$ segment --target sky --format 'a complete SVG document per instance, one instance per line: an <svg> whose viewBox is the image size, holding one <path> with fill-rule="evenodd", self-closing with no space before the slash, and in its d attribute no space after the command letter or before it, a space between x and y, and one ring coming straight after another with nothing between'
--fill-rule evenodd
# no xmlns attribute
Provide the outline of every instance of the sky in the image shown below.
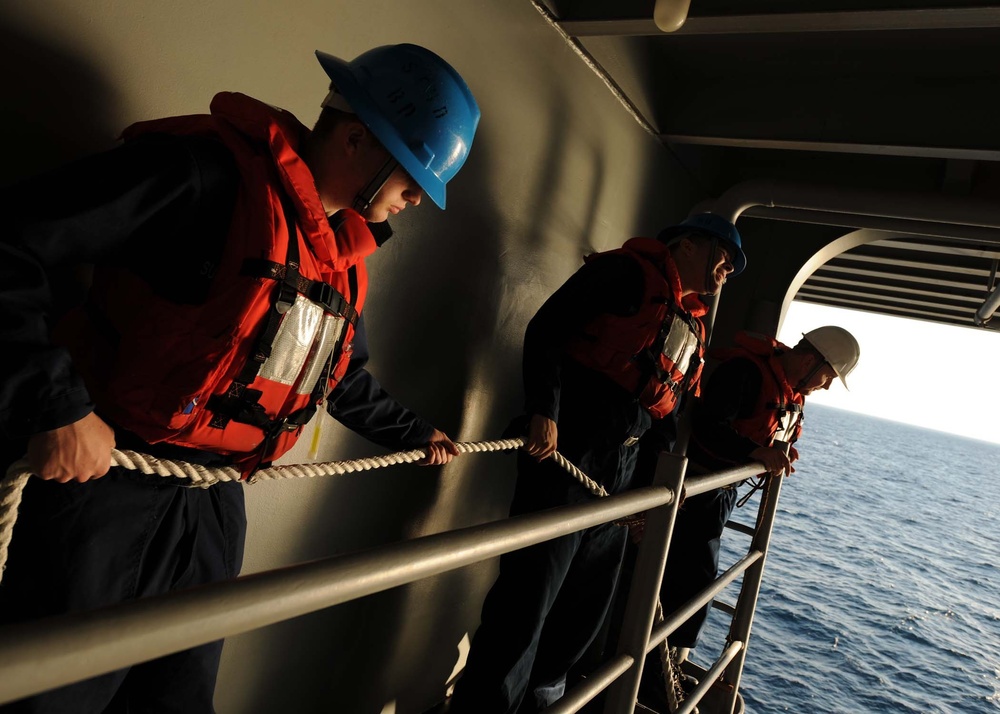
<svg viewBox="0 0 1000 714"><path fill-rule="evenodd" d="M796 301L790 306L778 337L785 344L794 345L805 331L824 325L838 325L850 331L857 339L861 348L860 363L848 379L849 391L838 380L825 392L817 392L809 397L809 404L820 404L1000 444L1000 375L997 368L1000 363L1000 333L981 329L965 328L830 307Z"/></svg>

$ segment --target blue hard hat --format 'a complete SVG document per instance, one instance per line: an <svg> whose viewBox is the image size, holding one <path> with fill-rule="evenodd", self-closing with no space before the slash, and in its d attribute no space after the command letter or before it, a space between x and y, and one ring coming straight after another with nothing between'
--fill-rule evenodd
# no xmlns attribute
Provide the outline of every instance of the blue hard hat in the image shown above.
<svg viewBox="0 0 1000 714"><path fill-rule="evenodd" d="M360 119L398 162L441 209L445 207L445 185L459 170L467 158L480 117L480 110L469 88L461 77L449 64L429 50L412 44L400 44L373 48L348 63L318 50L316 54L326 73Z"/></svg>
<svg viewBox="0 0 1000 714"><path fill-rule="evenodd" d="M671 226L661 231L656 238L666 243L679 236L692 232L710 236L726 243L730 249L734 269L733 276L740 274L746 268L747 260L742 248L741 236L734 224L712 213L702 213L690 217L675 226Z"/></svg>

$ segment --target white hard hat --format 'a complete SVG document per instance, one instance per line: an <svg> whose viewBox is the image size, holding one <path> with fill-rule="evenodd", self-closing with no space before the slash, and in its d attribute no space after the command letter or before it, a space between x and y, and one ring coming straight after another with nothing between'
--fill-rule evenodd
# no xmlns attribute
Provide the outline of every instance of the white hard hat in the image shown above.
<svg viewBox="0 0 1000 714"><path fill-rule="evenodd" d="M835 326L823 326L803 334L803 338L822 355L825 360L829 363L843 383L847 387L846 377L853 371L857 364L860 356L860 347L856 339L845 329Z"/></svg>

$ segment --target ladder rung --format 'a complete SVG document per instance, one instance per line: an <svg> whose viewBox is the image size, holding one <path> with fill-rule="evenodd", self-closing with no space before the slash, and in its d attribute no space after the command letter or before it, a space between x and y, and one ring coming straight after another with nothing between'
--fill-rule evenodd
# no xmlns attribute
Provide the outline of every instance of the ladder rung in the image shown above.
<svg viewBox="0 0 1000 714"><path fill-rule="evenodd" d="M730 520L726 523L726 527L738 531L747 535L752 536L755 534L755 528L732 520Z"/></svg>
<svg viewBox="0 0 1000 714"><path fill-rule="evenodd" d="M731 616L735 616L736 612L735 606L729 604L718 600L713 600L712 606L716 609L723 611Z"/></svg>

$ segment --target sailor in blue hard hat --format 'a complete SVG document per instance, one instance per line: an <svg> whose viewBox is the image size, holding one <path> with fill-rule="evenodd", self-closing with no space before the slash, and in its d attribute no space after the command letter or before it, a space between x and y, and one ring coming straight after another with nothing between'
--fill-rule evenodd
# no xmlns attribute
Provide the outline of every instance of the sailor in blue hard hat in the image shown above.
<svg viewBox="0 0 1000 714"><path fill-rule="evenodd" d="M459 170L467 158L480 117L480 111L465 81L448 63L427 49L411 44L375 47L348 63L318 50L317 57L332 81L331 90L323 104L328 119L346 114L357 118L371 135L355 137L359 154L348 157L366 178L357 188L350 206L373 222L381 221L405 208L407 204L416 205L424 193L443 210L446 204L446 184ZM331 177L330 185L343 190L341 177ZM317 128L322 131L325 119L322 115Z"/></svg>
<svg viewBox="0 0 1000 714"><path fill-rule="evenodd" d="M690 217L678 224L662 230L657 236L658 240L671 245L685 238L701 237L710 239L702 242L707 258L703 289L698 292L707 295L717 294L729 275L737 276L746 268L747 260L742 248L741 236L733 223L713 213L701 213Z"/></svg>
<svg viewBox="0 0 1000 714"><path fill-rule="evenodd" d="M26 346L6 361L0 400L0 432L21 443L32 478L0 589L0 626L235 578L241 566L246 520L242 488L233 482L210 489L178 489L138 483L111 461L116 444L150 455L226 467L244 475L288 452L320 406L358 434L392 450L422 449L426 466L446 464L459 451L448 435L394 399L369 372L364 306L369 276L363 261L381 244L373 229L387 218L428 196L443 208L446 185L467 158L480 113L463 79L437 55L413 44L375 48L348 63L320 53L319 59L335 85L312 132L291 113L241 93L221 92L212 99L209 112L141 121L123 131L124 145L10 187L0 197L12 218L0 238L0 312L24 318L0 321L0 339ZM116 700L135 711L210 712L223 642L217 640L108 676L78 682L19 701L18 711L99 712ZM51 339L49 290L65 269L95 267L87 311L71 311ZM72 201L60 200L72 185Z"/></svg>

